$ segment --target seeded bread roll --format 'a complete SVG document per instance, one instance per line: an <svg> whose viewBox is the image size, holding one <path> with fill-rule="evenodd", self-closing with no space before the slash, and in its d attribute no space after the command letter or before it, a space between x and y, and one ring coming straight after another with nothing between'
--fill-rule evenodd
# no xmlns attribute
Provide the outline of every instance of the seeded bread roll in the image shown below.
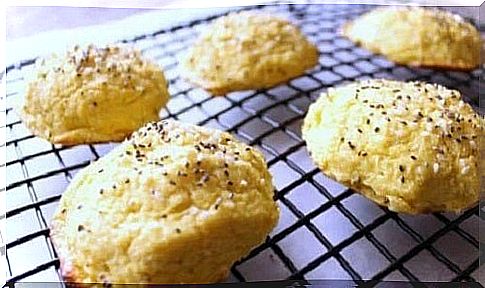
<svg viewBox="0 0 485 288"><path fill-rule="evenodd" d="M459 16L445 11L418 7L387 7L373 10L344 25L343 34L351 40L376 53L383 54L391 60L400 64L454 70L472 70L478 67L480 63L481 37L477 29L472 25Z"/></svg>
<svg viewBox="0 0 485 288"><path fill-rule="evenodd" d="M479 199L479 138L483 131L483 118L474 112L470 105L464 103L459 92L441 86L419 82L405 82L385 80L367 80L329 89L311 106L304 120L302 134L312 158L325 174L359 192L378 203L396 212L419 213L453 211L457 212L476 204Z"/></svg>
<svg viewBox="0 0 485 288"><path fill-rule="evenodd" d="M49 58L38 60L36 72L28 85L25 97L20 109L20 116L26 126L36 135L54 143L69 145L114 141L121 141L149 121L159 120L159 112L168 100L167 83L163 73L158 66L142 58L141 53L126 46L112 45L101 48L91 45L84 49L77 46L62 55L53 55Z"/></svg>
<svg viewBox="0 0 485 288"><path fill-rule="evenodd" d="M297 27L287 21L268 14L247 11L234 13L219 18L201 35L181 61L181 69L182 75L191 82L209 91L215 95L221 95L232 91L257 89L270 87L298 76L317 64L318 52L315 46L307 40Z"/></svg>
<svg viewBox="0 0 485 288"><path fill-rule="evenodd" d="M223 280L227 276L230 266L263 241L278 221L279 211L274 201L272 180L262 154L256 150L238 141L229 134L221 131L194 126L174 121L162 121L157 123L149 123L112 151L77 174L63 195L51 226L51 236L61 261L62 274L67 281L79 282L176 284L181 283L209 283Z"/></svg>

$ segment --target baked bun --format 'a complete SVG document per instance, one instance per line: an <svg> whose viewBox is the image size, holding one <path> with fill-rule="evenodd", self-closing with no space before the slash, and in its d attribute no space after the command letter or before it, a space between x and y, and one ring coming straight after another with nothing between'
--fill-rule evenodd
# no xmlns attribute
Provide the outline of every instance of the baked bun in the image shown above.
<svg viewBox="0 0 485 288"><path fill-rule="evenodd" d="M356 190L377 203L397 212L418 213L453 211L458 212L476 204L479 199L479 138L483 130L483 118L474 112L471 106L462 101L459 91L450 90L442 86L420 82L405 82L386 80L367 80L329 89L311 106L305 118L302 130L303 137L314 161L326 175Z"/></svg>
<svg viewBox="0 0 485 288"><path fill-rule="evenodd" d="M274 191L272 180L262 154L256 150L238 141L228 133L172 121L150 122L109 153L77 174L63 195L51 225L51 236L61 261L61 272L67 281L82 283L94 282L115 283L208 283L224 280L233 263L249 253L251 249L263 242L278 220L279 210L273 199Z"/></svg>
<svg viewBox="0 0 485 288"><path fill-rule="evenodd" d="M480 65L481 36L476 28L459 16L446 11L417 7L387 7L373 10L344 25L343 34L351 40L376 53L383 54L391 60L400 64L454 70L473 70Z"/></svg>
<svg viewBox="0 0 485 288"><path fill-rule="evenodd" d="M158 66L142 58L139 52L126 46L112 45L101 48L91 45L84 49L77 46L62 55L53 55L48 58L37 61L36 72L28 85L24 100L21 106L20 116L27 127L36 135L58 144L70 145L114 141L121 141L149 121L159 120L159 111L166 103L168 99L167 83L163 73Z"/></svg>
<svg viewBox="0 0 485 288"><path fill-rule="evenodd" d="M256 12L244 11L245 12L234 13L218 18L196 41L181 61L181 73L189 81L203 88L216 95L220 95L233 91L266 88L285 82L304 73L304 71L316 65L318 58L317 48L311 43L307 39L296 26L285 20L271 15Z"/></svg>

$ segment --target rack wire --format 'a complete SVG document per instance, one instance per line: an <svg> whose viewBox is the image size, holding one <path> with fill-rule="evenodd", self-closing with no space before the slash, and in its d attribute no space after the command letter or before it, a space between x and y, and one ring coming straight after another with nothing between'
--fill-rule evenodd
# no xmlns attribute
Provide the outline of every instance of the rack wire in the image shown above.
<svg viewBox="0 0 485 288"><path fill-rule="evenodd" d="M327 178L312 163L305 148L300 129L303 118L310 104L329 87L360 79L383 78L406 80L420 80L438 83L460 90L468 103L479 109L478 93L483 69L469 73L437 71L399 66L356 46L338 34L340 25L372 8L365 5L270 5L244 8L262 10L288 16L317 45L321 53L318 66L292 81L270 89L229 93L224 97L214 97L180 79L177 73L177 58L194 40L199 30L216 17L202 19L153 33L121 41L134 44L163 67L170 84L169 90L172 97L166 109L161 114L161 118L171 118L229 131L245 142L258 147L266 156L269 168L273 175L282 216L277 227L263 244L233 266L230 281L246 281L292 279L345 279L352 283L373 283L384 280L425 281L480 281L478 226L483 223L479 212L483 205L475 207L459 215L439 214L416 216L396 214L378 206L349 189ZM27 60L6 68L7 90L7 132L6 151L7 186L5 191L7 198L7 227L6 252L8 267L9 283L24 281L56 282L61 280L58 259L49 237L49 221L66 186L78 171L111 150L116 143L67 147L48 144L32 135L23 125L10 104L14 98L23 96L24 77L32 68L34 60Z"/></svg>

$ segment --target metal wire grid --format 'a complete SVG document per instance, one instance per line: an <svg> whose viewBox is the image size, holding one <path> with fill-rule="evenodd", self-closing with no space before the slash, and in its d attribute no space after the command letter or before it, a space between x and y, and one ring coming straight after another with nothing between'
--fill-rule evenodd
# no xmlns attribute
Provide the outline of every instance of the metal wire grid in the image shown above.
<svg viewBox="0 0 485 288"><path fill-rule="evenodd" d="M170 85L171 100L161 116L226 130L263 151L274 178L282 214L280 222L266 242L233 266L230 281L242 281L288 279L346 279L358 283L383 280L432 281L478 281L479 265L478 225L482 222L479 211L483 206L473 208L460 215L440 214L421 216L400 215L379 207L350 190L328 179L311 163L301 138L300 127L308 107L325 88L358 79L385 78L436 82L460 90L468 102L477 107L481 69L471 73L443 72L397 66L381 57L359 48L338 35L338 29L342 23L373 7L357 5L276 5L249 7L287 15L318 45L321 55L318 66L301 77L271 89L230 93L224 97L213 97L202 90L191 86L178 77L176 66L179 53L183 52L212 17L123 41L132 43L163 66ZM115 144L85 145L69 147L48 144L30 134L12 110L11 100L22 95L24 76L32 67L33 61L29 60L7 68L7 143L7 188L7 229L6 252L11 283L19 281L59 281L59 262L49 237L48 224L63 191L77 171L108 152Z"/></svg>

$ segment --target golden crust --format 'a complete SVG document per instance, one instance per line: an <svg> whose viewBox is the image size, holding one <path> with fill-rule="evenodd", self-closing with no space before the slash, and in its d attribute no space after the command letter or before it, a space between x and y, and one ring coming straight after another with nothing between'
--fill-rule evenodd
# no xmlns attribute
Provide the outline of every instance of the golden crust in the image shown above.
<svg viewBox="0 0 485 288"><path fill-rule="evenodd" d="M468 104L464 103L459 92L438 85L419 82L405 82L386 80L366 80L335 88L331 88L314 103L310 107L302 128L303 137L314 161L326 175L356 190L379 204L397 212L418 213L451 211L458 212L474 205L479 199L479 138L482 134L484 121Z"/></svg>
<svg viewBox="0 0 485 288"><path fill-rule="evenodd" d="M39 60L36 64L36 72L30 81L19 113L24 123L34 134L54 143L68 145L115 141L121 141L148 121L154 121L159 119L158 113L168 100L167 83L162 72L158 66L142 58L140 53L126 46L112 45L101 48L90 45L84 50L77 46L62 55L53 55L49 58Z"/></svg>
<svg viewBox="0 0 485 288"><path fill-rule="evenodd" d="M301 75L306 70L316 65L318 60L318 49L306 39L299 29L287 21L267 14L252 12L240 12L231 14L219 18L201 35L181 61L181 72L188 81L205 89L215 95L221 95L233 91L266 88L279 84Z"/></svg>
<svg viewBox="0 0 485 288"><path fill-rule="evenodd" d="M342 28L343 35L372 52L382 54L398 64L417 66L446 70L470 71L480 66L481 37L477 29L459 16L444 11L418 7L387 7L373 10L346 24Z"/></svg>
<svg viewBox="0 0 485 288"><path fill-rule="evenodd" d="M61 269L66 281L82 283L106 282L113 283L157 283L161 284L192 283L209 283L223 280L233 263L249 253L251 249L263 242L278 220L279 210L273 199L274 188L263 155L258 151L236 140L228 133L172 121L161 121L157 123L149 123L104 157L78 173L64 193L51 224L51 237L61 260Z"/></svg>

